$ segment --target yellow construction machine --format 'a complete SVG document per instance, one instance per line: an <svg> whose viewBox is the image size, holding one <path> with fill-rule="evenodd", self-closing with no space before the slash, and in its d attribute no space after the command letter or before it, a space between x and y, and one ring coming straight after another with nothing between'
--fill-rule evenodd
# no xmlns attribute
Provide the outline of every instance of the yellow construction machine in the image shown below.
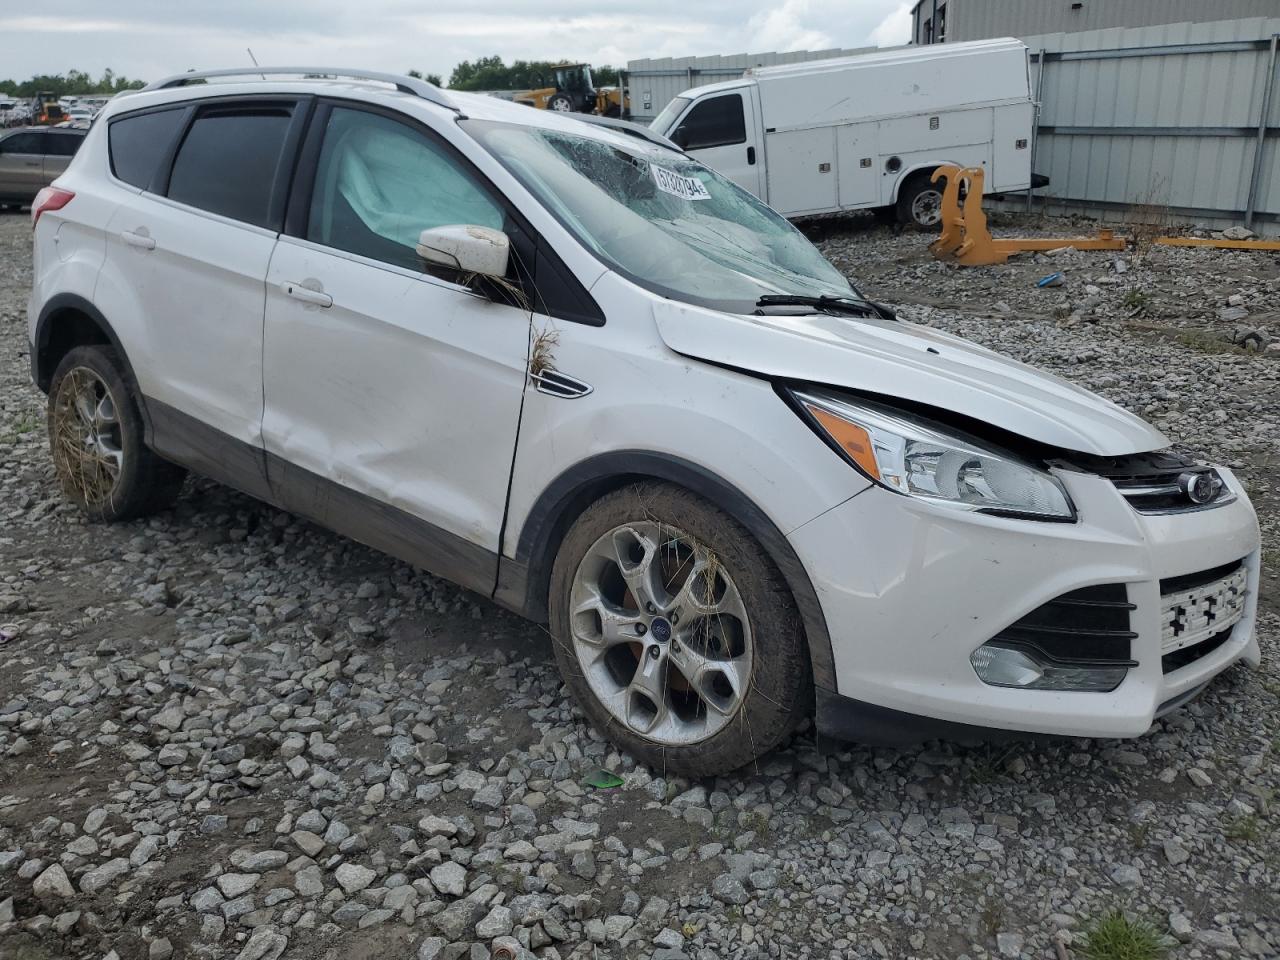
<svg viewBox="0 0 1280 960"><path fill-rule="evenodd" d="M571 112L590 113L613 117L629 115L629 101L623 88L617 87L596 87L593 80L590 65L585 63L565 63L554 66L553 84L516 94L514 102L559 112Z"/></svg>

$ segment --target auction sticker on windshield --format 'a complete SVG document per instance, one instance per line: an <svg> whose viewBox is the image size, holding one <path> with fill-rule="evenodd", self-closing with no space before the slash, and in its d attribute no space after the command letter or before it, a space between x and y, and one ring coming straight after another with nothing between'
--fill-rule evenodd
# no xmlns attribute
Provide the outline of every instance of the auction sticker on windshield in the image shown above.
<svg viewBox="0 0 1280 960"><path fill-rule="evenodd" d="M670 170L652 164L650 168L657 187L664 192L688 200L704 200L711 199L711 195L699 179L680 175Z"/></svg>

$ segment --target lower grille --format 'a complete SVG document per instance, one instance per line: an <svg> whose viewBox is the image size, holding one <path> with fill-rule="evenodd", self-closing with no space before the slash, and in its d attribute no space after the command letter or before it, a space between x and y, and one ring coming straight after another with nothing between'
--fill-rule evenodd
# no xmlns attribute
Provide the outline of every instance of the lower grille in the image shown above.
<svg viewBox="0 0 1280 960"><path fill-rule="evenodd" d="M1062 663L1119 664L1136 665L1131 659L1131 641L1138 635L1130 629L1130 612L1136 607L1129 602L1125 584L1105 584L1072 591L1043 604L1000 632L993 640L1003 645L1027 647L1054 661Z"/></svg>
<svg viewBox="0 0 1280 960"><path fill-rule="evenodd" d="M1229 639L1232 627L1243 617L1247 595L1247 572L1240 560L1205 571L1161 580L1162 662L1165 674L1184 667L1209 654Z"/></svg>

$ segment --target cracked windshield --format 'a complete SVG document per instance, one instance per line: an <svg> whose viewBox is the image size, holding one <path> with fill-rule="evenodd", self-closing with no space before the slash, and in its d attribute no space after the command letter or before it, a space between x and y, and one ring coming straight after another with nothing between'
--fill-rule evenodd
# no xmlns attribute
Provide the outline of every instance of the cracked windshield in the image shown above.
<svg viewBox="0 0 1280 960"><path fill-rule="evenodd" d="M597 255L636 282L660 294L688 302L745 312L753 312L758 297L774 294L852 296L850 285L793 226L734 184L700 164L660 147L620 139L599 140L548 129L468 120L464 125Z"/></svg>

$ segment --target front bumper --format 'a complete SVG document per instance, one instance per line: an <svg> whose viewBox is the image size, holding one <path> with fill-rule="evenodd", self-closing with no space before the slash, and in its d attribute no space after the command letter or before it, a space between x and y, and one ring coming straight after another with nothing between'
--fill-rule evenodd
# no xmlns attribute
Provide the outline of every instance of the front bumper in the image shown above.
<svg viewBox="0 0 1280 960"><path fill-rule="evenodd" d="M1063 471L1058 474L1079 510L1079 522L1060 524L1002 518L938 506L873 487L794 531L789 538L814 582L831 635L837 690L820 692L820 726L833 735L881 741L893 739L872 730L907 726L901 716L963 726L951 733L976 733L983 729L1088 737L1133 737L1148 730L1154 718L1192 697L1213 677L1240 658L1256 666L1261 654L1254 634L1259 572L1259 536L1256 516L1236 477L1219 469L1237 501L1212 510L1159 516L1138 514L1105 478ZM975 649L1047 601L1085 586L1124 583L1134 609L1130 615L1132 667L1118 687L1109 693L1020 689L992 686L980 681L968 658ZM1166 673L1162 660L1161 580L1200 572L1241 560L1248 581L1245 610L1225 642L1192 663ZM857 717L867 725L867 737L859 737Z"/></svg>

